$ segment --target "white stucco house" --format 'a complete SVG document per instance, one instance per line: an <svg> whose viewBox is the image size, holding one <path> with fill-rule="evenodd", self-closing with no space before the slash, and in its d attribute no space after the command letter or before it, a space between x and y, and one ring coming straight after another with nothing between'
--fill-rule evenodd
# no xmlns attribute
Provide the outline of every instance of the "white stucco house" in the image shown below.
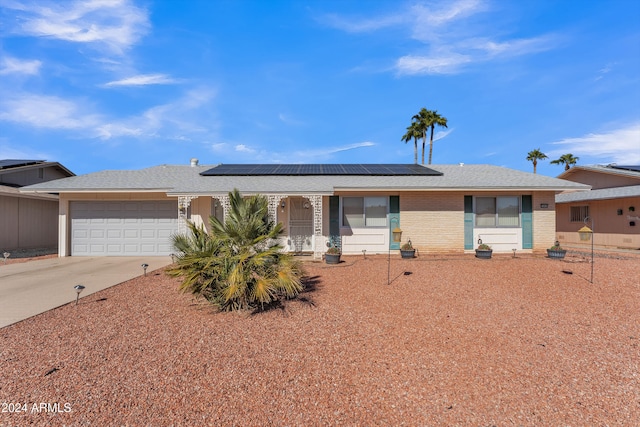
<svg viewBox="0 0 640 427"><path fill-rule="evenodd" d="M555 241L555 196L559 192L589 190L589 185L490 165L410 165L354 164L258 165L236 164L200 165L194 158L190 165L162 165L139 170L108 170L29 186L20 190L26 194L55 193L60 194L59 213L59 256L169 255L172 251L171 234L184 232L187 219L207 226L210 214L222 219L229 206L228 193L236 187L243 195L262 194L268 198L270 216L285 225L283 244L288 251L313 253L318 258L326 249L327 241L340 245L344 254L382 253L399 248L400 243L392 241L392 229L402 229L401 244L410 239L420 253L473 251L479 238L493 247L494 252L543 251Z"/></svg>

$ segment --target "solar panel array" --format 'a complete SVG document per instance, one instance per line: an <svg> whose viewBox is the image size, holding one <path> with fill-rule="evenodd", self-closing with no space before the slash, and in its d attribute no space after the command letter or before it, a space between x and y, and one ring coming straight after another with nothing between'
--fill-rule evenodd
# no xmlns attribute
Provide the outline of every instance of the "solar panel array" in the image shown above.
<svg viewBox="0 0 640 427"><path fill-rule="evenodd" d="M0 169L12 168L15 167L31 165L43 162L43 160L22 160L8 159L6 160L0 160Z"/></svg>
<svg viewBox="0 0 640 427"><path fill-rule="evenodd" d="M376 176L405 176L418 175L423 176L428 175L437 176L442 175L442 173L420 165L412 164L221 164L200 174L204 176L250 176L285 175L289 176L332 175L353 175Z"/></svg>
<svg viewBox="0 0 640 427"><path fill-rule="evenodd" d="M637 172L640 172L640 165L617 165L613 166L610 166L615 169L634 171Z"/></svg>

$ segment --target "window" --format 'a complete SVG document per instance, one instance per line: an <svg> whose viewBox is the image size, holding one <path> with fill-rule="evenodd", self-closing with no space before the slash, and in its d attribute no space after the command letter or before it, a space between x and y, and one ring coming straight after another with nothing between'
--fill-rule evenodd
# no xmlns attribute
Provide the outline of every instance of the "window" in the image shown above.
<svg viewBox="0 0 640 427"><path fill-rule="evenodd" d="M372 227L383 227L387 226L388 197L342 197L343 220L342 225L353 228Z"/></svg>
<svg viewBox="0 0 640 427"><path fill-rule="evenodd" d="M219 200L213 197L212 202L211 208L212 216L213 216L218 219L221 223L224 223L224 219L223 208Z"/></svg>
<svg viewBox="0 0 640 427"><path fill-rule="evenodd" d="M520 205L518 196L501 196L499 197L479 197L475 198L476 204L475 216L476 220L476 227L519 227L520 223Z"/></svg>
<svg viewBox="0 0 640 427"><path fill-rule="evenodd" d="M570 221L573 222L584 222L584 221L589 215L589 206L571 206L570 209Z"/></svg>

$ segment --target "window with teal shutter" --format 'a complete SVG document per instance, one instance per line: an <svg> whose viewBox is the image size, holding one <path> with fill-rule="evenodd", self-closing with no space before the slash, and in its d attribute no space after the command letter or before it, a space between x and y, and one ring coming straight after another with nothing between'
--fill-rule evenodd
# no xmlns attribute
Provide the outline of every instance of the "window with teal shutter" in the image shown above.
<svg viewBox="0 0 640 427"><path fill-rule="evenodd" d="M340 219L339 200L339 196L329 196L329 243L334 246L341 248L340 230Z"/></svg>
<svg viewBox="0 0 640 427"><path fill-rule="evenodd" d="M533 249L533 238L532 203L532 195L523 195L522 198L522 249Z"/></svg>
<svg viewBox="0 0 640 427"><path fill-rule="evenodd" d="M401 228L400 223L400 213L399 196L389 196L389 219L390 229L389 234L390 249L400 249L401 242L393 242L392 228L397 227Z"/></svg>
<svg viewBox="0 0 640 427"><path fill-rule="evenodd" d="M464 249L469 250L474 249L473 234L474 225L473 202L473 196L464 196Z"/></svg>

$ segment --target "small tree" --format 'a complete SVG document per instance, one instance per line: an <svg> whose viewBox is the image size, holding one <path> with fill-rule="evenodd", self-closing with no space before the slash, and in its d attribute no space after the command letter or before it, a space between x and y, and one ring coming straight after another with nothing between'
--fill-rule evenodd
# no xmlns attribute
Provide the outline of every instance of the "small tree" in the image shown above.
<svg viewBox="0 0 640 427"><path fill-rule="evenodd" d="M537 164L538 160L543 160L549 158L545 154L540 151L540 149L536 149L529 152L527 158L528 161L532 161L533 165L533 173L536 174L536 172Z"/></svg>
<svg viewBox="0 0 640 427"><path fill-rule="evenodd" d="M281 223L276 224L268 219L268 202L265 196L253 196L243 199L238 190L229 193L230 211L223 223L213 216L209 218L211 232L207 233L204 227L188 223L189 233L185 235L174 235L173 240L174 246L179 252L175 266L166 271L170 276L183 278L180 289L203 298L224 311L258 308L286 297L290 298L296 296L303 288L301 280L304 273L299 262L294 259L292 255L282 252L282 247L276 242L283 229Z"/></svg>
<svg viewBox="0 0 640 427"><path fill-rule="evenodd" d="M575 165L579 159L579 157L575 157L570 153L566 154L564 154L558 159L551 161L550 164L564 164L565 168L565 172L569 170L571 166Z"/></svg>

